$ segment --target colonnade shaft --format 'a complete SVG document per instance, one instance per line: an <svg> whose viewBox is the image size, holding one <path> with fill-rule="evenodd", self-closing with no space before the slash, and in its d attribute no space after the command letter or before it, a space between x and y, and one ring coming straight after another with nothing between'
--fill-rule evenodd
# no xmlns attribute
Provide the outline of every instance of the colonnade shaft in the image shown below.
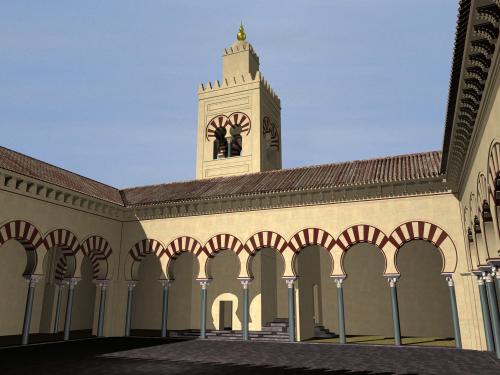
<svg viewBox="0 0 500 375"><path fill-rule="evenodd" d="M294 283L297 278L289 278L285 279L288 289L288 318L289 324L288 328L289 332L289 338L290 342L295 342L296 338L295 331L295 290Z"/></svg>
<svg viewBox="0 0 500 375"><path fill-rule="evenodd" d="M133 282L129 282L128 285L127 303L126 316L125 332L125 336L130 336L131 328L132 303L133 297L133 290L136 284Z"/></svg>
<svg viewBox="0 0 500 375"><path fill-rule="evenodd" d="M75 278L71 278L64 281L68 284L68 296L66 310L64 330L64 340L67 341L70 339L70 334L72 314L73 302L74 293L74 289L79 280Z"/></svg>
<svg viewBox="0 0 500 375"><path fill-rule="evenodd" d="M98 337L103 337L104 335L104 318L105 314L106 294L109 281L107 280L97 280L96 285L100 287L100 300L99 307L98 324L97 333Z"/></svg>
<svg viewBox="0 0 500 375"><path fill-rule="evenodd" d="M485 337L488 351L493 351L495 350L490 314L488 303L488 300L486 288L483 277L479 275L478 279L478 283L480 298L481 307L483 318L483 322L485 333Z"/></svg>
<svg viewBox="0 0 500 375"><path fill-rule="evenodd" d="M167 335L168 309L168 301L169 287L170 281L168 280L161 280L162 288L162 308L161 329L161 337L165 338Z"/></svg>
<svg viewBox="0 0 500 375"><path fill-rule="evenodd" d="M33 275L28 278L27 277L28 287L26 305L23 323L22 340L22 344L24 345L28 344L29 340L29 335L31 320L33 306L35 287L36 283L42 278L36 275Z"/></svg>
<svg viewBox="0 0 500 375"><path fill-rule="evenodd" d="M338 315L339 337L339 342L344 345L346 342L345 323L344 308L343 287L343 283L346 278L336 278L335 280L337 288L337 295Z"/></svg>
<svg viewBox="0 0 500 375"><path fill-rule="evenodd" d="M249 340L249 285L251 281L251 279L242 279L241 281L243 289L243 340Z"/></svg>
<svg viewBox="0 0 500 375"><path fill-rule="evenodd" d="M451 307L452 319L454 331L455 344L456 348L460 349L462 348L461 337L459 322L457 305L456 300L456 296L454 284L453 280L451 276L447 276L446 279L448 283L449 292L450 296L450 303Z"/></svg>
<svg viewBox="0 0 500 375"><path fill-rule="evenodd" d="M207 304L207 288L209 284L210 280L202 280L201 282L200 280L201 290L201 304L200 308L201 312L200 323L200 338L205 339L206 337L206 326Z"/></svg>
<svg viewBox="0 0 500 375"><path fill-rule="evenodd" d="M57 285L56 308L53 328L52 332L55 334L59 332L59 328L60 316L62 300L62 295L64 284L61 283Z"/></svg>
<svg viewBox="0 0 500 375"><path fill-rule="evenodd" d="M399 318L399 311L397 295L397 289L396 284L399 276L395 277L389 277L388 279L390 288L391 298L392 313L393 323L393 330L395 345L401 345L400 321Z"/></svg>
<svg viewBox="0 0 500 375"><path fill-rule="evenodd" d="M495 289L495 276L498 277L498 273L495 267L493 267L492 272L484 273L483 276L485 281L490 317L496 356L500 359L500 315L498 307L497 295Z"/></svg>

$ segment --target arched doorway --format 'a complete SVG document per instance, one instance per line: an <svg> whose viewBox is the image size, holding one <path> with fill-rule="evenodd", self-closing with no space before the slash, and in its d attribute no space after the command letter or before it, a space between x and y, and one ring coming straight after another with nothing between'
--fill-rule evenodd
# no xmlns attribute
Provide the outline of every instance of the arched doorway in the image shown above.
<svg viewBox="0 0 500 375"><path fill-rule="evenodd" d="M389 285L387 279L383 276L385 265L384 257L380 249L374 245L366 243L358 243L349 248L343 258L343 266L347 276L343 286L344 290L346 332L348 337L347 342L367 342L378 343L393 337L393 327L391 311L391 302Z"/></svg>
<svg viewBox="0 0 500 375"><path fill-rule="evenodd" d="M430 343L440 341L453 347L453 326L451 316L451 310L448 287L445 278L440 274L443 266L441 252L432 243L422 240L413 240L403 245L398 251L396 260L401 276L398 282L398 297L401 331L401 335L412 337L417 339L403 339L403 343Z"/></svg>
<svg viewBox="0 0 500 375"><path fill-rule="evenodd" d="M131 329L131 335L140 336L160 336L162 303L162 286L159 281L161 273L161 265L155 254L147 254L141 261L138 273L138 282L134 289L132 302Z"/></svg>

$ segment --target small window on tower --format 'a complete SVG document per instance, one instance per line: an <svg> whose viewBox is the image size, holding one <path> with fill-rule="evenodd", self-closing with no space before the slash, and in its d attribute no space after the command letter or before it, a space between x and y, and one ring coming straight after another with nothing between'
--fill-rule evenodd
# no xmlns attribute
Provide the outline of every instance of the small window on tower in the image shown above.
<svg viewBox="0 0 500 375"><path fill-rule="evenodd" d="M215 136L213 147L213 157L214 161L216 159L225 158L227 154L227 150L228 150L226 138L225 139L226 132L225 128L216 128L218 129L214 132Z"/></svg>
<svg viewBox="0 0 500 375"><path fill-rule="evenodd" d="M235 126L237 127L231 128L230 152L230 156L241 156L242 146L241 127L239 126Z"/></svg>

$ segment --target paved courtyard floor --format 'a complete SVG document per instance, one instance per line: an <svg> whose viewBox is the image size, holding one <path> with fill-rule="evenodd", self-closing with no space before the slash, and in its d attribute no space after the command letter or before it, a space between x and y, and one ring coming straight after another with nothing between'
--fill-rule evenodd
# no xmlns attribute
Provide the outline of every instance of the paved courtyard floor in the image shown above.
<svg viewBox="0 0 500 375"><path fill-rule="evenodd" d="M500 364L491 353L435 347L401 347L351 344L347 345L304 343L282 343L202 340L180 341L151 338L109 338L103 339L76 340L70 342L33 345L0 349L0 374L62 374L69 375L92 374L226 374L348 374L352 375L427 374L500 374Z"/></svg>

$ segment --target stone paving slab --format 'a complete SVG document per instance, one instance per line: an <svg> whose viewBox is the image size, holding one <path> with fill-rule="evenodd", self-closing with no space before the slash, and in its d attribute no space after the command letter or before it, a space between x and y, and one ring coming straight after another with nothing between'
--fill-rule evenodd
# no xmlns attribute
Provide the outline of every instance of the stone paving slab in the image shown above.
<svg viewBox="0 0 500 375"><path fill-rule="evenodd" d="M162 345L151 348L144 348L106 355L107 357L155 360L167 360L217 364L236 364L263 367L273 366L274 368L334 371L339 373L374 374L491 374L500 375L500 363L489 353L475 351L444 348L401 347L366 345L347 345L300 343L263 343L192 340L188 342L180 342L169 345Z"/></svg>
<svg viewBox="0 0 500 375"><path fill-rule="evenodd" d="M479 374L483 375L500 374L500 363L491 353L443 348L399 347L368 345L348 345L301 343L282 343L202 340L168 340L157 338L108 338L33 345L0 349L0 375L35 374L65 375L98 374L114 375L143 374L236 374L240 375L305 374L389 375L394 374Z"/></svg>

